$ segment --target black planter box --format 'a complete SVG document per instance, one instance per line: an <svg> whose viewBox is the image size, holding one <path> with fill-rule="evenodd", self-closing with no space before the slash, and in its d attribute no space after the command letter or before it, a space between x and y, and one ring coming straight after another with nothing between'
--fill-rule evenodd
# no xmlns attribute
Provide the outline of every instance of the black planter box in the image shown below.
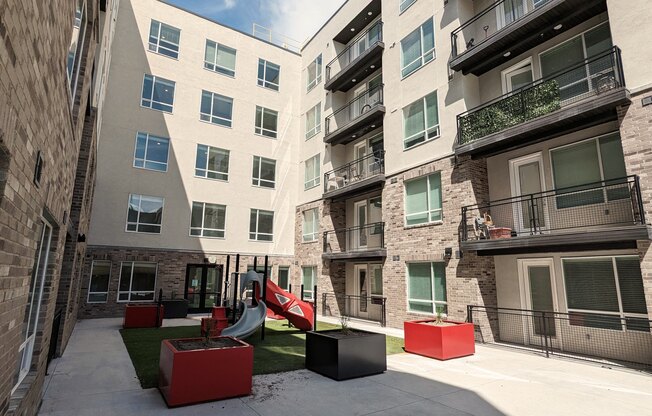
<svg viewBox="0 0 652 416"><path fill-rule="evenodd" d="M383 373L387 369L386 354L386 340L385 335L359 330L350 330L356 333L345 337L334 337L333 333L342 331L340 329L315 332L311 331L306 333L306 368L337 381Z"/></svg>
<svg viewBox="0 0 652 416"><path fill-rule="evenodd" d="M161 303L164 307L164 319L177 318L185 318L188 313L188 300L184 299L176 299L174 300L162 300Z"/></svg>

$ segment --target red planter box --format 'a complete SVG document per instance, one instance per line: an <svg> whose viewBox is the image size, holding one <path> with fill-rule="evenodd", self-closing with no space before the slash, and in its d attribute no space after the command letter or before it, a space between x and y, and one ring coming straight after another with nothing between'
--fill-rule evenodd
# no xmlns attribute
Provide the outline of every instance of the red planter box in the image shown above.
<svg viewBox="0 0 652 416"><path fill-rule="evenodd" d="M408 352L441 360L445 360L475 354L474 327L472 323L465 323L450 321L443 322L454 324L449 326L439 326L426 323L435 321L432 318L427 320L411 321L404 322L405 351Z"/></svg>
<svg viewBox="0 0 652 416"><path fill-rule="evenodd" d="M208 331L209 322L212 322L212 328L210 328L210 337L220 337L222 330L228 327L228 320L225 318L201 318L201 332L202 336L205 336L207 329Z"/></svg>
<svg viewBox="0 0 652 416"><path fill-rule="evenodd" d="M127 305L125 308L125 312L123 322L123 328L146 328L161 327L164 315L164 307L161 305L158 309L158 323L157 320L157 304L144 304L140 305Z"/></svg>
<svg viewBox="0 0 652 416"><path fill-rule="evenodd" d="M170 341L204 341L200 338L176 340L162 340L159 364L159 389L168 406L173 407L248 395L251 394L252 386L253 360L253 346L232 337L219 337L232 339L239 346L185 351L177 350Z"/></svg>
<svg viewBox="0 0 652 416"><path fill-rule="evenodd" d="M213 319L225 319L227 318L226 311L227 307L215 306L212 309L212 313L211 315Z"/></svg>

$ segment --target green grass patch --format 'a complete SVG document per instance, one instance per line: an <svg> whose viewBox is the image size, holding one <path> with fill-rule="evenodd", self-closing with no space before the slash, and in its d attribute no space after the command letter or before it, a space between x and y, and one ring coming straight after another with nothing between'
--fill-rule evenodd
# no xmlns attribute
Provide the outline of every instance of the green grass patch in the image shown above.
<svg viewBox="0 0 652 416"><path fill-rule="evenodd" d="M272 321L266 323L265 341L261 341L259 330L245 341L254 346L254 375L275 373L303 369L305 365L305 333L293 328L288 328L287 321ZM192 338L200 336L200 326L136 329L124 329L120 330L124 342L143 388L152 388L157 386L158 380L158 367L161 341L165 339ZM387 354L389 355L403 352L403 339L386 336ZM318 322L318 330L339 329L339 325Z"/></svg>

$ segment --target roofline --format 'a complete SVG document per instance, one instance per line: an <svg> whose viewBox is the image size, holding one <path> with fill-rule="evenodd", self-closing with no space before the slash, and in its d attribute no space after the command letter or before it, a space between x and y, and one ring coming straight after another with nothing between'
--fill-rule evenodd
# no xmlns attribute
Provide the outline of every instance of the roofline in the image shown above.
<svg viewBox="0 0 652 416"><path fill-rule="evenodd" d="M336 10L320 28L311 36L306 40L300 50L302 52L308 45L325 27L340 11L349 1L350 0L345 0L343 4ZM161 1L163 0L158 0Z"/></svg>

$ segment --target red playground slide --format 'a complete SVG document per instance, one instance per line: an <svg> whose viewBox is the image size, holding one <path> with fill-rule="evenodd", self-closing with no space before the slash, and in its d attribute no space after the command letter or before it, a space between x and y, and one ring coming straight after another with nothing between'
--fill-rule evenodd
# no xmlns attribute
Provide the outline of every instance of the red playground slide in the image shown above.
<svg viewBox="0 0 652 416"><path fill-rule="evenodd" d="M283 290L268 278L267 283L267 289L265 302L267 307L276 314L284 317L297 328L306 331L312 330L314 321L314 314L313 307L310 303L299 300L296 296Z"/></svg>

